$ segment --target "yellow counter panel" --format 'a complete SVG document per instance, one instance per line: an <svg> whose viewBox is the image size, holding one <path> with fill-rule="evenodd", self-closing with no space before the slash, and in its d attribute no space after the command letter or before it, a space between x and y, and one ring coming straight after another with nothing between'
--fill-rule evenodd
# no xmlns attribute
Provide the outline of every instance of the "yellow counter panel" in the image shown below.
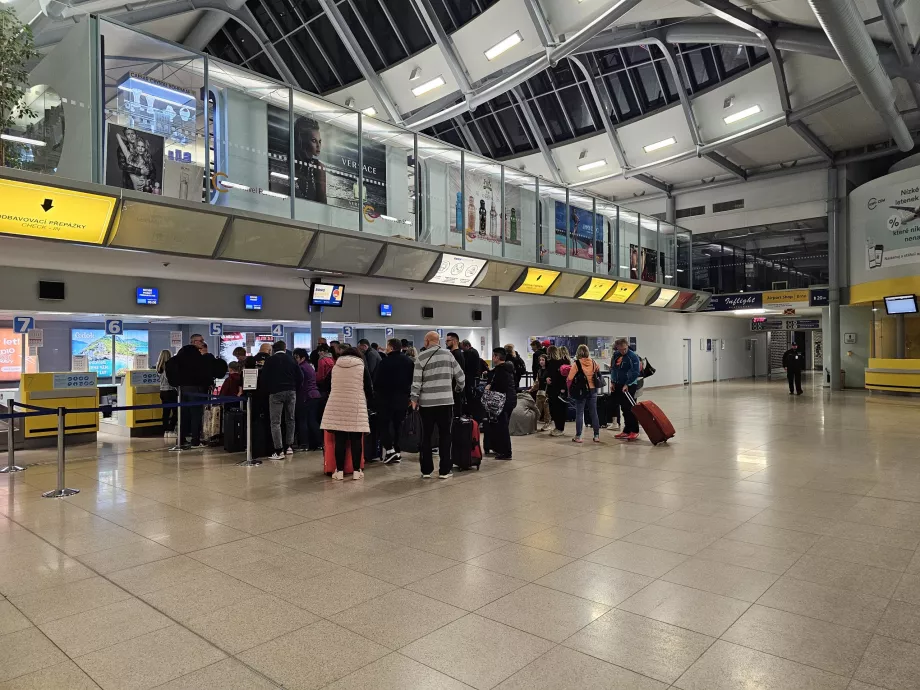
<svg viewBox="0 0 920 690"><path fill-rule="evenodd" d="M98 407L99 397L95 372L47 372L41 373L25 374L21 377L18 401L26 404L55 409L61 407L73 409ZM66 416L65 434L97 433L99 426L99 412L82 412ZM57 415L25 417L25 439L53 436L57 434Z"/></svg>
<svg viewBox="0 0 920 690"><path fill-rule="evenodd" d="M865 387L870 390L893 392L920 393L920 359L892 359L870 358L869 365L865 370Z"/></svg>
<svg viewBox="0 0 920 690"><path fill-rule="evenodd" d="M155 370L131 370L126 373L125 399L124 406L160 404L159 389L159 376ZM125 412L126 426L132 429L136 428L159 427L162 422L162 411L158 409L146 409L142 410L129 410ZM120 399L119 405L123 404Z"/></svg>

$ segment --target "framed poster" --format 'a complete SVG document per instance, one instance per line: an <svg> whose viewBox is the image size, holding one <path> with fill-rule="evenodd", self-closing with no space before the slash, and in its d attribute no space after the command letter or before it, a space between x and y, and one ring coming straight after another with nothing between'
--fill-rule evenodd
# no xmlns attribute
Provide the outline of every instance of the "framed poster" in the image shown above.
<svg viewBox="0 0 920 690"><path fill-rule="evenodd" d="M603 240L604 230L603 220L599 225L596 215L592 212L570 204L568 224L566 222L565 215L566 203L555 201L555 254L565 256L566 250L567 229L571 248L571 255L582 258L603 260L604 246Z"/></svg>
<svg viewBox="0 0 920 690"><path fill-rule="evenodd" d="M111 186L159 195L163 194L163 180L164 140L162 136L108 122L107 125L105 167L105 183Z"/></svg>

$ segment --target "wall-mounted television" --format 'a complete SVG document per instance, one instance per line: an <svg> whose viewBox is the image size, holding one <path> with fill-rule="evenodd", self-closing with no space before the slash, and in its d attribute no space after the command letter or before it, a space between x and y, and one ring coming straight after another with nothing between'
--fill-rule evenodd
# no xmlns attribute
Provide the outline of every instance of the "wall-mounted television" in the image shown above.
<svg viewBox="0 0 920 690"><path fill-rule="evenodd" d="M245 303L244 305L246 310L252 310L257 311L262 309L262 295L254 295L246 294L245 297Z"/></svg>
<svg viewBox="0 0 920 690"><path fill-rule="evenodd" d="M392 309L392 304L380 303L379 308L379 315L382 317L392 317L393 312Z"/></svg>
<svg viewBox="0 0 920 690"><path fill-rule="evenodd" d="M313 306L330 307L338 307L342 306L344 296L345 286L340 284L320 283L319 282L311 284L309 305Z"/></svg>
<svg viewBox="0 0 920 690"><path fill-rule="evenodd" d="M908 295L890 296L884 298L887 313L890 315L905 314L913 314L918 312L916 295Z"/></svg>
<svg viewBox="0 0 920 690"><path fill-rule="evenodd" d="M158 288L137 287L136 292L136 303L139 305L143 305L156 306L158 303Z"/></svg>

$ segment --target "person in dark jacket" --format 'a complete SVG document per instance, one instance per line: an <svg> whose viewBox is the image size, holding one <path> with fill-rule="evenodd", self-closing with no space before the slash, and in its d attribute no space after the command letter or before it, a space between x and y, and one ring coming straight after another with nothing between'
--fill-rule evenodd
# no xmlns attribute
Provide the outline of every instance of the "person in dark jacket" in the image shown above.
<svg viewBox="0 0 920 690"><path fill-rule="evenodd" d="M321 396L316 383L316 372L309 360L305 348L295 348L293 352L293 358L300 368L303 376L302 384L297 388L295 411L297 434L300 450L307 451L313 451L322 449L322 433L319 426L319 404Z"/></svg>
<svg viewBox="0 0 920 690"><path fill-rule="evenodd" d="M490 419L486 427L489 439L489 447L494 450L496 460L512 460L511 436L509 430L510 416L517 402L517 390L514 367L511 362L506 361L507 353L507 348L496 347L493 351L492 363L494 367L489 371L487 389L505 395L505 406L495 419Z"/></svg>
<svg viewBox="0 0 920 690"><path fill-rule="evenodd" d="M269 406L271 429L274 452L269 459L276 460L283 460L285 456L293 454L293 446L295 423L296 391L302 386L304 374L292 356L287 353L285 341L277 341L272 346L273 354L265 361L260 376L260 381L269 397ZM282 440L282 417L284 421L284 437Z"/></svg>
<svg viewBox="0 0 920 690"><path fill-rule="evenodd" d="M535 380L537 377L537 373L540 368L539 362L541 356L547 354L540 340L534 339L530 344L532 352L532 362L531 371L533 374Z"/></svg>
<svg viewBox="0 0 920 690"><path fill-rule="evenodd" d="M455 332L448 332L445 337L445 343L466 376L466 359L464 351L461 349L459 335ZM464 390L454 393L455 405L455 410L454 414L457 418L462 415L466 401L468 397L466 394L468 388L465 384Z"/></svg>
<svg viewBox="0 0 920 690"><path fill-rule="evenodd" d="M468 402L473 400L473 394L476 388L476 384L484 370L484 363L478 351L472 345L469 340L463 340L460 345L464 355L464 370L465 376L466 398Z"/></svg>
<svg viewBox="0 0 920 690"><path fill-rule="evenodd" d="M802 386L802 372L805 368L805 357L804 353L798 349L797 343L793 342L790 349L785 352L782 359L782 365L787 374L787 377L790 395L802 395L803 391Z"/></svg>
<svg viewBox="0 0 920 690"><path fill-rule="evenodd" d="M377 350L370 347L370 342L366 339L359 340L357 349L364 355L367 370L373 380L376 369L382 358L380 354Z"/></svg>
<svg viewBox="0 0 920 690"><path fill-rule="evenodd" d="M318 365L318 361L320 354L320 346L327 346L327 342L325 338L319 337L309 357L310 361L315 370Z"/></svg>
<svg viewBox="0 0 920 690"><path fill-rule="evenodd" d="M515 390L520 387L521 379L526 375L527 371L526 364L515 349L513 344L505 344L506 356L504 361L512 365L514 372L514 376Z"/></svg>
<svg viewBox="0 0 920 690"><path fill-rule="evenodd" d="M611 361L610 374L611 391L615 397L616 403L620 406L624 422L623 431L613 437L630 441L636 440L639 436L639 424L632 411L637 390L641 364L639 356L630 348L627 338L620 338L615 341L615 352Z"/></svg>
<svg viewBox="0 0 920 690"><path fill-rule="evenodd" d="M397 463L401 461L400 449L398 441L400 428L407 412L415 364L401 350L401 340L394 338L387 341L385 354L377 368L374 380L375 406L381 443L384 450L383 464Z"/></svg>
<svg viewBox="0 0 920 690"><path fill-rule="evenodd" d="M571 364L569 360L565 358L559 347L552 345L547 349L546 380L546 395L550 413L555 427L551 432L551 436L560 436L564 434L568 411L566 376L562 371L562 367Z"/></svg>
<svg viewBox="0 0 920 690"><path fill-rule="evenodd" d="M204 342L199 334L198 341L193 340L191 344L182 347L177 354L166 363L166 372L168 381L171 386L180 390L180 403L201 402L202 398L207 395L214 382L214 370L215 366L210 358L202 355L198 342ZM190 436L192 448L203 448L201 440L203 405L184 407L180 415L181 427L176 447L183 448L185 438Z"/></svg>

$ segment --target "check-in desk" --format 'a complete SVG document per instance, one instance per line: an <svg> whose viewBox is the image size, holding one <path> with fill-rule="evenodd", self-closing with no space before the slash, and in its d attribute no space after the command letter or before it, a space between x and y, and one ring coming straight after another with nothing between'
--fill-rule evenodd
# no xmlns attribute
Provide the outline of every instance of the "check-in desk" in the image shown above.
<svg viewBox="0 0 920 690"><path fill-rule="evenodd" d="M865 387L871 391L902 393L920 393L920 359L892 359L870 358L868 366L865 370Z"/></svg>
<svg viewBox="0 0 920 690"><path fill-rule="evenodd" d="M159 374L154 370L129 370L118 385L117 396L117 406L121 407L126 406L160 404ZM106 431L129 437L162 434L162 411L158 409L115 411L106 426Z"/></svg>
<svg viewBox="0 0 920 690"><path fill-rule="evenodd" d="M96 374L92 372L47 372L47 373L22 374L17 402L54 409L61 407L69 409L98 408L98 394ZM24 438L26 447L55 445L57 432L57 415L44 415L24 418ZM80 437L79 441L94 441L99 428L99 412L80 412L66 415L65 434L71 437ZM32 411L20 408L16 411Z"/></svg>

